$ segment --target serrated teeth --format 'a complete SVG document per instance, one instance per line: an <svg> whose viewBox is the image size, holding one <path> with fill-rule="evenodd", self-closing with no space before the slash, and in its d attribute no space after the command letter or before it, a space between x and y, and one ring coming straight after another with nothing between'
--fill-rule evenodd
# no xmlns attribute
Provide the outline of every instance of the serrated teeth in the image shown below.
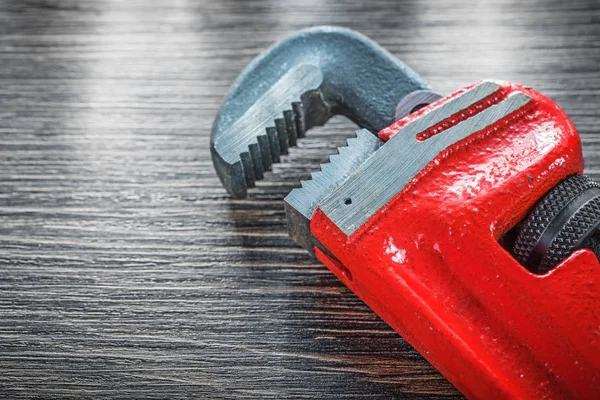
<svg viewBox="0 0 600 400"><path fill-rule="evenodd" d="M273 163L277 163L280 162L280 156L281 152L280 148L278 135L277 130L273 127L267 127L266 130L269 143L270 147L271 158Z"/></svg>
<svg viewBox="0 0 600 400"><path fill-rule="evenodd" d="M267 90L262 93L242 93L227 99L213 126L211 138L211 150L215 167L223 184L234 197L241 198L246 196L248 187L252 187L257 179L261 179L265 172L271 168L273 163L280 161L281 154L287 154L288 148L295 145L298 137L303 137L306 128L325 123L332 114L320 91L324 81L323 70L317 65L303 63L290 68L267 88L267 81L261 82L259 86ZM241 86L235 86L236 94Z"/></svg>
<svg viewBox="0 0 600 400"><path fill-rule="evenodd" d="M305 132L304 127L304 105L300 102L292 102L292 109L282 111L282 118L276 118L273 122L273 126L267 127L264 135L257 136L257 143L253 143L248 146L248 151L240 154L244 171L245 180L248 187L254 187L257 180L263 179L265 171L270 171L273 163L279 163L282 155L288 154L289 147L296 146L298 137L304 137Z"/></svg>
<svg viewBox="0 0 600 400"><path fill-rule="evenodd" d="M288 153L288 149L289 145L288 140L285 124L285 120L283 118L279 118L275 120L275 127L277 131L279 140L281 154L287 155Z"/></svg>
<svg viewBox="0 0 600 400"><path fill-rule="evenodd" d="M294 114L292 110L285 110L283 113L284 117L287 136L288 138L289 146L296 146L297 142L297 137Z"/></svg>
<svg viewBox="0 0 600 400"><path fill-rule="evenodd" d="M307 180L301 181L301 188L293 189L285 199L285 202L301 214L308 220L311 218L319 203L334 187L338 185L382 145L382 141L365 129L357 130L357 137L347 140L347 146L338 148L338 153L329 157L329 162L321 165L321 170L311 173L311 179Z"/></svg>
<svg viewBox="0 0 600 400"><path fill-rule="evenodd" d="M251 157L255 180L263 179L263 171L264 173L262 157L258 144L250 144L249 147L249 152Z"/></svg>
<svg viewBox="0 0 600 400"><path fill-rule="evenodd" d="M306 131L305 114L305 110L304 106L302 102L292 102L292 108L294 119L297 138L301 138L305 137Z"/></svg>
<svg viewBox="0 0 600 400"><path fill-rule="evenodd" d="M270 170L273 162L271 150L268 136L264 135L265 136L258 136L257 139L262 159L262 166L264 171Z"/></svg>
<svg viewBox="0 0 600 400"><path fill-rule="evenodd" d="M247 187L251 188L255 186L255 181L254 168L252 160L248 151L240 154L240 159L242 163L244 170L244 175L246 182Z"/></svg>

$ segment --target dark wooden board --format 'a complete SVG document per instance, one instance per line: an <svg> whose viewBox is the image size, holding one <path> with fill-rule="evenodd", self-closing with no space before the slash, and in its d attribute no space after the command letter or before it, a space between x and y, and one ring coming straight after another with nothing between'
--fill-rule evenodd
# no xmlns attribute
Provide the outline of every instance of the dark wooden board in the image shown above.
<svg viewBox="0 0 600 400"><path fill-rule="evenodd" d="M583 138L588 173L600 177L600 140L597 115L600 104L600 7L596 1L388 1L328 0L280 1L4 0L0 2L0 397L5 398L423 398L461 398L460 394L418 354L328 272L287 238L281 198L351 135L354 127L340 118L313 132L244 201L229 200L214 174L208 148L211 123L230 84L245 65L272 42L302 27L324 24L339 24L359 30L375 39L422 74L439 93L447 93L482 77L524 82L551 96L571 115Z"/></svg>

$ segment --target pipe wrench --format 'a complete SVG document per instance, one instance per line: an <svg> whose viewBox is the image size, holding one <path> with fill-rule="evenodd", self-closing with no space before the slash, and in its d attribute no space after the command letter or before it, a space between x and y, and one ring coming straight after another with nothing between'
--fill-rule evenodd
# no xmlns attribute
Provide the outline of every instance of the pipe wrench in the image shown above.
<svg viewBox="0 0 600 400"><path fill-rule="evenodd" d="M211 148L215 170L228 193L239 199L313 127L322 125L334 115L345 115L360 127L353 139L298 188L292 190L284 200L291 239L309 251L469 398L528 399L553 398L600 399L600 233L600 185L582 174L584 165L580 139L573 123L556 103L530 87L512 82L478 81L444 97L432 92L418 74L362 34L341 28L323 27L303 31L280 42L253 61L231 87L212 129Z"/></svg>

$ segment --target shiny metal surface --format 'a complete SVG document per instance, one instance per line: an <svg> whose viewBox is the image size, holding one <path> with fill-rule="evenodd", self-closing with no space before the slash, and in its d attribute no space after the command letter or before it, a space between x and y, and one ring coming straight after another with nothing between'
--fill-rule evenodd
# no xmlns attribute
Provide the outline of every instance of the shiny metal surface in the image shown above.
<svg viewBox="0 0 600 400"><path fill-rule="evenodd" d="M397 121L405 117L423 107L441 99L443 96L434 92L427 90L419 90L413 92L405 97L394 109L394 120Z"/></svg>
<svg viewBox="0 0 600 400"><path fill-rule="evenodd" d="M237 198L244 198L248 187L253 187L280 153L287 154L287 148L296 144L296 138L304 136L306 130L323 124L334 115L345 115L357 124L375 134L394 122L394 107L409 93L427 88L426 83L411 69L361 33L338 27L323 26L302 31L279 42L252 62L237 79L227 96L213 126L211 148L215 168L224 186L231 195ZM267 146L269 130L274 133L273 147ZM286 126L283 116L287 112L291 123Z"/></svg>
<svg viewBox="0 0 600 400"><path fill-rule="evenodd" d="M435 124L491 94L499 88L496 84L485 82L455 99L435 109L406 126L385 143L378 151L367 160L350 176L320 203L318 207L348 236L352 234L396 195L430 162L442 151L451 145L491 125L527 104L531 99L526 95L518 93L440 133L423 141L417 140L416 135Z"/></svg>
<svg viewBox="0 0 600 400"><path fill-rule="evenodd" d="M600 303L600 264L592 252L585 250L574 253L556 271L542 276L531 274L497 241L550 190L567 177L580 172L583 165L580 138L568 116L550 99L527 86L505 83L499 92L416 136L424 141L441 138L461 121L466 124L496 104L500 116L510 109L502 110L503 100L509 103L523 94L531 98L528 104L441 154L398 195L352 236L346 237L327 216L318 210L311 221L311 231L335 258L315 249L316 256L341 280L416 348L470 399L597 398L600 394L600 382L596 378L600 365L600 347L596 346ZM376 158L398 130L433 110L431 106L381 132L388 141L371 159ZM593 224L587 221L578 225L585 230ZM588 208L579 221L591 217ZM417 151L407 162L420 157ZM465 90L452 93L447 101Z"/></svg>
<svg viewBox="0 0 600 400"><path fill-rule="evenodd" d="M295 66L287 72L247 109L241 117L225 127L216 126L211 148L216 170L225 186L235 197L245 197L246 188L255 186L255 181L263 178L263 172L271 169L272 162L278 162L281 155L287 154L289 145L297 139L299 133L303 137L306 123L304 112L294 113L292 104L296 104L296 109L304 109L300 98L314 88L319 88L323 82L323 76L320 69L313 65L306 64ZM288 130L284 121L284 112L292 113L292 124ZM295 121L299 120L297 127Z"/></svg>
<svg viewBox="0 0 600 400"><path fill-rule="evenodd" d="M300 244L311 253L315 244L309 225L311 219L320 201L341 183L382 146L382 141L365 129L357 130L356 137L348 140L346 146L338 148L338 153L329 157L329 162L321 165L320 170L311 174L312 179L301 181L301 188L293 189L284 200L290 235L295 242Z"/></svg>

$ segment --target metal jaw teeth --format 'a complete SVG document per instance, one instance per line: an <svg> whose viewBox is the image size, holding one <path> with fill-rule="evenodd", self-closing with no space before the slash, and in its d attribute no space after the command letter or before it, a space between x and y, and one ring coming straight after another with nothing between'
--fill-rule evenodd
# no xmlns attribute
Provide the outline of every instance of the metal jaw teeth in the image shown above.
<svg viewBox="0 0 600 400"><path fill-rule="evenodd" d="M234 122L223 121L213 126L213 143L212 150L215 167L225 187L236 197L241 198L245 197L247 188L254 187L256 181L262 179L265 171L270 170L273 163L280 161L280 156L288 153L288 147L296 145L297 138L304 136L306 131L314 126L323 124L330 116L329 108L324 102L319 88L322 82L322 73L317 67L310 65L300 65L290 70L262 95L248 109L239 105L238 109L245 110L241 116L227 114ZM233 100L228 104L233 104Z"/></svg>
<svg viewBox="0 0 600 400"><path fill-rule="evenodd" d="M297 138L301 138L305 136L304 112L304 107L301 101L291 103L293 108L282 111L283 118L274 119L274 126L267 127L264 134L256 137L257 143L253 143L248 146L248 151L240 153L240 158L242 162L246 184L248 188L254 187L257 180L263 179L265 171L270 171L273 163L280 163L280 155L287 155L289 147L296 146L297 142Z"/></svg>
<svg viewBox="0 0 600 400"><path fill-rule="evenodd" d="M315 242L310 232L309 223L321 200L334 188L341 184L345 179L371 156L383 143L380 139L365 129L357 130L357 137L347 140L347 146L338 148L338 153L329 157L330 161L321 165L321 170L311 173L311 180L301 181L301 188L293 189L284 200L288 219L288 225L292 238L312 253Z"/></svg>
<svg viewBox="0 0 600 400"><path fill-rule="evenodd" d="M332 27L319 27L303 31L280 42L258 57L241 73L231 88L214 122L211 137L211 151L214 166L222 184L234 198L245 198L248 188L253 186L280 156L312 127L322 125L332 116L342 114L364 128L376 133L393 123L393 108L409 93L427 88L426 83L413 71L371 40L353 31Z"/></svg>
<svg viewBox="0 0 600 400"><path fill-rule="evenodd" d="M405 125L382 146L375 157L371 157L356 169L351 176L329 193L319 204L319 208L346 236L351 236L399 193L431 162L443 151L472 135L496 129L502 121L507 124L522 116L527 111L526 107L533 99L517 90L492 101L485 101L501 89L498 84L491 82L482 82L477 86L454 98ZM422 141L418 139L420 134L445 121L449 123L441 130L427 136ZM449 119L454 116L457 123L451 124ZM458 118L462 114L466 115L466 119Z"/></svg>

